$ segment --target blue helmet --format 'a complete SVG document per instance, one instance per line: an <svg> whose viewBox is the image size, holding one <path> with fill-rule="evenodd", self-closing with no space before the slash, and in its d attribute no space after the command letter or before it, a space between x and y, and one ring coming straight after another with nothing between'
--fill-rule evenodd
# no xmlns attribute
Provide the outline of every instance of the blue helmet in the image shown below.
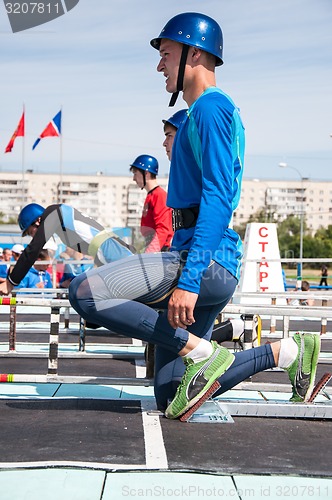
<svg viewBox="0 0 332 500"><path fill-rule="evenodd" d="M215 20L204 14L190 12L177 15L168 21L157 38L151 39L150 44L159 51L161 39L169 39L180 43L186 45L197 47L208 53L213 54L216 58L216 67L223 64L222 55L223 57L223 37L221 28Z"/></svg>
<svg viewBox="0 0 332 500"><path fill-rule="evenodd" d="M143 155L138 156L130 166L130 167L134 167L145 172L149 172L153 174L157 175L159 167L158 162L156 158L152 156L143 154Z"/></svg>
<svg viewBox="0 0 332 500"><path fill-rule="evenodd" d="M24 236L28 227L34 223L39 217L41 217L45 210L45 208L40 205L35 203L32 203L25 206L21 211L18 217L18 223L22 231L22 236Z"/></svg>
<svg viewBox="0 0 332 500"><path fill-rule="evenodd" d="M177 129L179 128L182 123L186 120L187 116L187 109L182 109L173 114L171 117L166 120L162 120L162 122L165 124L163 125L170 124Z"/></svg>

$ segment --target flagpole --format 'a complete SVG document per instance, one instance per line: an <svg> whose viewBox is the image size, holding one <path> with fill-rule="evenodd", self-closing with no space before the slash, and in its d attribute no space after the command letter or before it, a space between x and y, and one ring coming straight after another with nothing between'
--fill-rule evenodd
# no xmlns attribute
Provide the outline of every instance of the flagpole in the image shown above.
<svg viewBox="0 0 332 500"><path fill-rule="evenodd" d="M60 205L61 204L63 200L63 167L63 146L62 142L63 128L63 121L62 116L63 118L62 109L62 105L60 109L61 111L61 123L60 142L60 163L59 167L60 179L59 199L59 201Z"/></svg>
<svg viewBox="0 0 332 500"><path fill-rule="evenodd" d="M22 198L21 209L25 206L25 132L22 138ZM25 120L25 105L23 102L23 106L24 122Z"/></svg>

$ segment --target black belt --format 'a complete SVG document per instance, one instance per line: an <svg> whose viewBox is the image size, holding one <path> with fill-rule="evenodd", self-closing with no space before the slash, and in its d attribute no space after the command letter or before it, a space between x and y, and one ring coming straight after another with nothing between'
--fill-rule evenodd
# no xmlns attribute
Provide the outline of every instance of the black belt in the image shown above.
<svg viewBox="0 0 332 500"><path fill-rule="evenodd" d="M173 209L172 214L172 224L174 232L180 229L185 229L195 227L199 212L199 206L194 206L194 207L179 209Z"/></svg>

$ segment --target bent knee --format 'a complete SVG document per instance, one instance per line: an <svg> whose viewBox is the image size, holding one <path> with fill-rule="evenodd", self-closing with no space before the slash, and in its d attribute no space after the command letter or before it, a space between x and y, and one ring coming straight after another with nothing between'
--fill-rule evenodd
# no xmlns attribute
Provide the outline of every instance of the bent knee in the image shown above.
<svg viewBox="0 0 332 500"><path fill-rule="evenodd" d="M69 300L82 299L87 298L88 294L90 294L90 288L85 273L82 273L82 274L74 278L71 282L68 289L69 293Z"/></svg>

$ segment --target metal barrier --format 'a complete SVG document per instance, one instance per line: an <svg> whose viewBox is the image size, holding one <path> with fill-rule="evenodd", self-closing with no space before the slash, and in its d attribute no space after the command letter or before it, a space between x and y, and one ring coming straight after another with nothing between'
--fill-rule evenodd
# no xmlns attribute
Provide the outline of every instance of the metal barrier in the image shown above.
<svg viewBox="0 0 332 500"><path fill-rule="evenodd" d="M0 297L0 305L10 305L9 338L9 351L16 351L16 328L17 320L16 313L17 311L16 306L18 305L54 307L59 308L58 312L53 314L59 315L58 322L60 322L60 308L65 307L65 328L69 328L70 304L67 298L60 299L63 295L68 296L62 290L61 294L57 289L47 289L50 291L47 292L43 290L38 293L39 297L25 297L21 296L17 297L16 292L13 292L11 297ZM28 293L36 295L36 291L29 289L21 289L20 293ZM43 293L46 297L46 293L50 296L56 294L58 298L53 298L40 297ZM51 326L52 324L52 311L51 313ZM52 305L52 301L57 301Z"/></svg>
<svg viewBox="0 0 332 500"><path fill-rule="evenodd" d="M101 384L119 386L153 386L153 379L130 377L71 376L59 376L58 370L59 349L60 309L65 309L65 328L69 327L70 304L67 298L53 297L46 298L44 291L44 297L0 297L0 305L9 306L10 310L9 319L9 346L8 357L12 356L15 351L17 318L16 317L17 306L45 307L50 309L50 326L48 352L48 365L46 374L10 374L0 373L0 382L28 383L33 384L46 383L63 384ZM291 294L256 294L243 294L241 298L272 300L270 304L228 304L222 314L245 315L245 348L248 348L247 335L252 327L252 320L249 315L258 314L271 317L271 331L275 325L275 319L280 316L284 319L284 327L283 336L289 336L289 317L321 318L321 333L326 333L327 318L332 318L332 309L328 305L332 298L325 295L320 297L314 296L315 300L321 300L322 305L313 307L303 306L277 305L278 299L287 297ZM331 392L324 391L326 402L297 405L290 403L267 401L256 401L254 397L250 400L222 399L219 404L223 405L231 415L253 416L332 419ZM243 381L232 389L256 391L264 398L263 391L274 392L289 392L289 384L260 383L249 381ZM65 357L87 357L85 350L85 321L80 317L79 324L79 352ZM324 388L324 384L329 382L331 374L325 374L325 383L324 378L317 384L318 388L316 392ZM106 357L120 357L107 353ZM299 292L296 297L302 297ZM323 359L324 363L331 362ZM94 357L101 357L100 353ZM304 296L309 297L307 292ZM235 299L240 297L236 294Z"/></svg>
<svg viewBox="0 0 332 500"><path fill-rule="evenodd" d="M64 382L69 383L100 383L120 385L126 384L133 385L142 385L147 386L151 384L151 379L131 378L97 377L58 376L58 362L59 358L85 359L90 358L97 358L132 359L139 358L143 359L143 353L137 354L137 346L116 344L116 352L94 353L79 352L85 350L85 321L79 317L79 337L78 352L66 353L59 353L60 311L62 308L69 313L70 309L70 304L68 299L60 298L56 298L12 296L13 297L0 297L0 306L10 306L9 325L9 349L7 353L0 353L0 357L28 357L33 358L46 357L46 354L34 353L29 352L25 356L16 351L16 328L17 324L16 313L18 306L42 307L50 308L50 327L48 349L48 367L47 374L41 375L0 374L0 382L15 382L40 383L47 382L60 383ZM112 347L112 344L106 344L106 346ZM67 324L65 315L65 329ZM40 295L45 291L40 291ZM83 343L84 349L81 348ZM32 293L36 294L36 290Z"/></svg>
<svg viewBox="0 0 332 500"><path fill-rule="evenodd" d="M9 350L8 355L12 354L15 349L15 343L16 315L13 313L17 306L34 306L50 308L50 325L48 359L48 369L46 375L28 375L0 374L0 382L36 382L99 383L141 385L151 385L151 380L147 379L100 377L71 377L58 375L59 343L60 315L60 308L70 308L69 299L57 298L48 298L26 297L0 297L0 305L10 307ZM298 306L281 306L273 303L269 305L228 304L222 313L231 314L243 314L247 315L260 314L269 315L272 317L280 316L284 317L303 317L304 315L308 318L321 318L322 325L328 318L332 318L332 308L325 306L316 307ZM122 358L125 356L112 355L108 353L104 357ZM83 327L82 321L80 321L80 346L82 341L81 335ZM78 356L73 354L66 357L87 357L85 353ZM270 299L277 298L273 294ZM95 354L96 358L100 357L100 354ZM324 359L324 363L332 361ZM266 293L263 297L267 298Z"/></svg>
<svg viewBox="0 0 332 500"><path fill-rule="evenodd" d="M289 321L291 316L300 317L321 318L321 326L320 333L323 334L327 333L327 322L328 318L332 319L332 295L327 294L304 292L297 292L294 294L285 292L277 293L247 292L245 293L236 293L232 299L232 304L228 304L222 313L239 314L239 310L236 306L235 302L239 302L239 304L242 308L240 314L247 312L250 314L253 306L256 310L253 314L270 315L270 333L272 337L276 333L276 315L283 316L283 337L289 337ZM298 300L312 299L316 302L320 302L322 306L310 306L283 304L282 307L286 313L280 309L281 306L277 304L277 301L284 301L288 299L300 299ZM273 312L268 304L259 303L267 300L270 301ZM241 302L243 300L249 303Z"/></svg>
<svg viewBox="0 0 332 500"><path fill-rule="evenodd" d="M52 375L57 374L58 364L58 349L60 320L60 307L69 307L69 301L66 299L49 299L43 298L17 297L11 296L13 297L0 297L0 305L10 305L10 317L9 340L9 351L15 351L16 345L16 305L38 306L51 307L50 324L49 344L48 363L48 375Z"/></svg>

